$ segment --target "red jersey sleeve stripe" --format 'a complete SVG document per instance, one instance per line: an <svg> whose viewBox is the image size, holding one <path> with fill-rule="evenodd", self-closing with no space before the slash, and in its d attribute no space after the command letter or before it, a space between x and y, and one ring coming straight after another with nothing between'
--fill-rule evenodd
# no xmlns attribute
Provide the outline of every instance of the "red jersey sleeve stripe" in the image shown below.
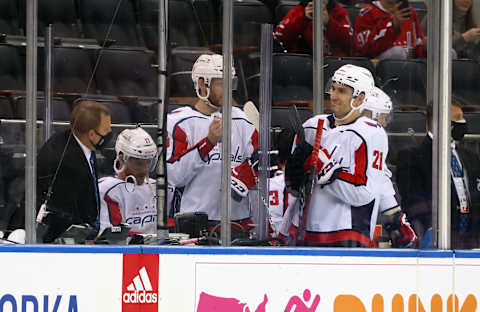
<svg viewBox="0 0 480 312"><path fill-rule="evenodd" d="M122 216L118 202L117 202L112 199L107 195L106 197L105 195L105 200L107 204L108 210L109 211L110 221L113 226L117 226L122 222L123 216Z"/></svg>
<svg viewBox="0 0 480 312"><path fill-rule="evenodd" d="M173 150L172 157L167 161L172 163L178 160L186 154L193 150L198 148L200 156L205 159L208 154L213 148L214 146L205 138L200 141L196 144L189 148L188 149L188 144L187 137L184 131L180 127L176 127L173 134Z"/></svg>
<svg viewBox="0 0 480 312"><path fill-rule="evenodd" d="M366 175L367 163L367 151L366 146L364 140L359 147L355 152L355 166L354 175L348 172L342 171L339 172L338 177L342 180L353 184L357 186L366 185L367 179Z"/></svg>
<svg viewBox="0 0 480 312"><path fill-rule="evenodd" d="M255 129L252 135L251 140L254 150L257 150L258 148L258 144L259 140L258 135L258 131L256 130Z"/></svg>

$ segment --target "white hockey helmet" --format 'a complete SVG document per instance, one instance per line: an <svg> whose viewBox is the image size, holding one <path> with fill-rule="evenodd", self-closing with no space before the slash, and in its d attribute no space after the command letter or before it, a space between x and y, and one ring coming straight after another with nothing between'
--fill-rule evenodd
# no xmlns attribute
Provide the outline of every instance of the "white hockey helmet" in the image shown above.
<svg viewBox="0 0 480 312"><path fill-rule="evenodd" d="M192 78L194 85L196 91L198 96L203 99L208 98L212 79L216 78L221 79L223 78L223 56L218 54L204 54L199 56L193 66L192 71ZM200 96L199 92L198 79L203 78L205 83L207 87L207 95L205 98ZM236 75L234 66L232 64L232 87L234 91L236 89L237 83Z"/></svg>
<svg viewBox="0 0 480 312"><path fill-rule="evenodd" d="M390 114L393 106L392 102L390 97L378 87L374 87L374 88L366 98L364 101L363 109L372 111L372 119L377 119L374 117L383 114Z"/></svg>
<svg viewBox="0 0 480 312"><path fill-rule="evenodd" d="M147 160L151 160L150 165L150 171L154 170L157 162L157 148L155 143L151 136L146 131L140 127L133 129L125 129L118 135L115 146L116 156L114 163L114 171L118 174L126 169L126 165L121 166L119 160L119 154L123 155L124 164L128 164L129 158L133 158Z"/></svg>
<svg viewBox="0 0 480 312"><path fill-rule="evenodd" d="M374 86L374 79L370 71L366 68L350 64L346 64L341 67L336 71L332 77L332 83L336 83L353 88L353 96L354 98L358 96L362 93L366 95L371 92Z"/></svg>
<svg viewBox="0 0 480 312"><path fill-rule="evenodd" d="M140 159L152 159L156 157L157 152L157 148L155 143L151 136L143 129L140 127L133 129L126 129L121 132L117 138L115 146L115 150L117 154L117 156L121 153L123 153L125 158L133 157Z"/></svg>

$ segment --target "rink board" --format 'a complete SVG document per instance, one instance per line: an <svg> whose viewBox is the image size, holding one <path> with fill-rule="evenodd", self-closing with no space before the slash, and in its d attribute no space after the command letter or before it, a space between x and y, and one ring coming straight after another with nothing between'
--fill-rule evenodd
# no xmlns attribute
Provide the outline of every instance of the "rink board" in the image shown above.
<svg viewBox="0 0 480 312"><path fill-rule="evenodd" d="M89 311L142 311L226 311L230 312L259 311L370 311L374 312L389 311L476 311L480 295L480 252L466 251L444 251L341 249L239 248L164 247L0 246L0 311Z"/></svg>

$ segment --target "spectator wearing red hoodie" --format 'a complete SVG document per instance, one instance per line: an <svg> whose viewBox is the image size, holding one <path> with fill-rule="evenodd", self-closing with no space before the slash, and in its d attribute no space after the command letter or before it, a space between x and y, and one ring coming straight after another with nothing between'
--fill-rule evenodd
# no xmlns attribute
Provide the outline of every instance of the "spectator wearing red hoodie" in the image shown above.
<svg viewBox="0 0 480 312"><path fill-rule="evenodd" d="M313 1L302 1L299 5L290 10L283 19L280 24L276 26L274 33L274 37L287 52L292 53L312 53L313 41ZM341 57L349 55L353 38L353 30L347 10L334 0L322 0L324 32L324 56L337 56Z"/></svg>
<svg viewBox="0 0 480 312"><path fill-rule="evenodd" d="M382 59L396 59L419 58L424 57L423 45L422 42L424 37L422 32L420 23L415 9L410 6L402 9L400 7L402 3L395 0L380 0L364 5L356 19L355 31L354 48L353 55Z"/></svg>

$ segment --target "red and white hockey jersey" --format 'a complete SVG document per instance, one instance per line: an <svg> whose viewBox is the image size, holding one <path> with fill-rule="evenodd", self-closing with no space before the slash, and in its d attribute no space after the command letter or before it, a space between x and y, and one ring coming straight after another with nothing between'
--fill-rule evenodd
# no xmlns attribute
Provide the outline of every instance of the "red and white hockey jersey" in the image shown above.
<svg viewBox="0 0 480 312"><path fill-rule="evenodd" d="M167 167L168 183L177 187L184 187L180 208L180 212L192 212L197 211L206 212L211 220L221 220L221 159L222 141L213 147L207 140L208 128L214 117L205 115L190 107L182 107L171 112L167 118L168 143L167 148ZM232 169L246 160L258 147L258 133L253 125L248 120L243 111L236 107L232 107L232 139L231 153ZM238 202L232 200L231 220L237 220L247 219L251 216L248 197Z"/></svg>
<svg viewBox="0 0 480 312"><path fill-rule="evenodd" d="M291 9L283 19L280 24L276 26L274 33L274 38L279 41L281 45L285 47L289 53L311 53L313 45L313 22L305 16L305 6L299 5ZM324 29L324 37L325 55L342 57L350 54L351 45L353 34L353 29L349 17L348 10L338 4L329 10L329 23Z"/></svg>
<svg viewBox="0 0 480 312"><path fill-rule="evenodd" d="M119 225L121 223L128 223L131 227L130 234L155 234L157 227L157 208L155 194L155 181L149 178L149 184L135 185L119 179L115 177L106 177L99 179L99 190L101 199L100 218L100 229L99 233L102 233L106 228Z"/></svg>
<svg viewBox="0 0 480 312"><path fill-rule="evenodd" d="M365 4L356 18L353 55L375 58L387 50L395 46L399 46L414 52L409 54L413 57L423 57L424 55L421 43L424 37L421 28L416 11L410 7L411 14L410 18L402 22L399 33L396 33L393 26L393 19L390 13L383 8L379 1L373 1L372 4Z"/></svg>
<svg viewBox="0 0 480 312"><path fill-rule="evenodd" d="M285 177L284 171L278 170L273 177L269 179L269 209L271 220L274 225L276 232L278 232L281 221L282 222L287 200L288 193L286 192Z"/></svg>
<svg viewBox="0 0 480 312"><path fill-rule="evenodd" d="M320 118L324 120L324 125L321 144L341 166L341 170L333 182L324 186L316 185L312 195L305 237L305 242L316 244L333 244L337 242L352 241L362 246L369 246L375 225L379 201L374 199L379 196L375 188L383 183L385 174L383 170L384 160L381 156L382 151L388 148L388 142L385 131L377 122L365 117L360 117L350 124L334 126L333 115L317 115L306 121L304 125L306 141L313 146L317 129L317 125Z"/></svg>

